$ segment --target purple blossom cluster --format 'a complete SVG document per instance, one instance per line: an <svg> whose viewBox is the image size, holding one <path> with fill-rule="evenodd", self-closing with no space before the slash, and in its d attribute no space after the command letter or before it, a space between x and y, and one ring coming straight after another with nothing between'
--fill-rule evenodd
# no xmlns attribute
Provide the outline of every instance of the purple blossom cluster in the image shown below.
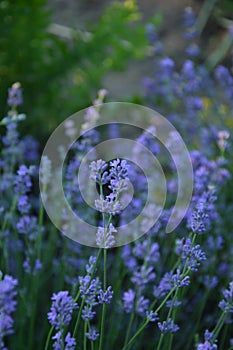
<svg viewBox="0 0 233 350"><path fill-rule="evenodd" d="M5 275L3 279L0 280L0 348L3 349L7 349L4 345L4 337L13 333L14 333L13 327L14 321L12 317L12 313L14 313L16 309L17 301L15 300L17 296L18 292L17 289L18 283L17 279L15 279L8 275ZM1 277L2 279L2 274L0 271Z"/></svg>

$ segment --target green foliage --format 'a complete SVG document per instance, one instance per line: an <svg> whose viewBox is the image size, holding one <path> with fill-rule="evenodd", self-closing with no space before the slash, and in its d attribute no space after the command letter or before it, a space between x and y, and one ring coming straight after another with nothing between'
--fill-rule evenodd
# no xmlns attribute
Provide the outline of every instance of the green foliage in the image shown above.
<svg viewBox="0 0 233 350"><path fill-rule="evenodd" d="M1 55L0 60L0 68L1 94L3 95L7 89L13 82L20 81L23 87L25 100L24 111L31 116L27 120L27 125L35 135L44 135L57 126L59 122L70 114L89 105L98 88L101 87L101 80L104 75L111 70L123 70L130 59L141 59L146 53L147 45L144 28L140 21L140 17L137 6L136 1L128 0L121 2L116 1L108 7L96 25L91 25L86 34L75 30L70 40L65 40L49 32L48 28L51 23L50 13L46 7L47 0L22 0L14 1L6 0L0 2L0 29L2 34L0 40ZM6 112L2 107L1 113Z"/></svg>

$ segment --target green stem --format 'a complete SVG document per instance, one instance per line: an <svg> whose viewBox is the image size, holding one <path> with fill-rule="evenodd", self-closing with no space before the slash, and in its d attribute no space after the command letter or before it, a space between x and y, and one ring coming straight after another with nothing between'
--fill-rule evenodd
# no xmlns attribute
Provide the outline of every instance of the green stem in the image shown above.
<svg viewBox="0 0 233 350"><path fill-rule="evenodd" d="M125 347L127 343L129 338L133 322L134 318L134 312L132 312L130 318L130 319L127 330L125 339L124 344Z"/></svg>
<svg viewBox="0 0 233 350"><path fill-rule="evenodd" d="M106 305L104 302L103 305L102 311L101 324L100 339L99 346L99 350L102 350L103 339L104 333L105 319L106 309ZM103 288L105 293L107 286L107 270L106 272L107 264L107 249L104 249L104 273Z"/></svg>
<svg viewBox="0 0 233 350"><path fill-rule="evenodd" d="M49 346L49 344L53 331L55 327L53 325L50 329L50 330L47 337L45 348L44 350L48 350Z"/></svg>
<svg viewBox="0 0 233 350"><path fill-rule="evenodd" d="M160 350L164 336L164 333L162 333L160 337L158 345L156 350Z"/></svg>
<svg viewBox="0 0 233 350"><path fill-rule="evenodd" d="M87 330L87 321L85 321L84 326L83 342L83 349L85 350L87 349L86 345L87 347L87 340L86 336Z"/></svg>

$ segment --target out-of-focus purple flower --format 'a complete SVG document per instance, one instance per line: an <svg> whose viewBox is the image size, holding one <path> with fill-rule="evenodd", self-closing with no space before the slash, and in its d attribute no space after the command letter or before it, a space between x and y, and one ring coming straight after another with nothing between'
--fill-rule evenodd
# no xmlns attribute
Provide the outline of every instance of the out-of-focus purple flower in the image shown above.
<svg viewBox="0 0 233 350"><path fill-rule="evenodd" d="M141 297L137 300L136 305L136 312L141 316L145 316L146 312L148 309L149 303L149 299L145 299L143 296L139 296Z"/></svg>
<svg viewBox="0 0 233 350"><path fill-rule="evenodd" d="M17 205L18 211L22 214L27 214L30 210L31 206L29 202L28 197L27 195L22 195L20 196L19 196Z"/></svg>
<svg viewBox="0 0 233 350"><path fill-rule="evenodd" d="M207 330L205 332L204 339L204 343L202 343L198 344L197 350L217 350L217 340L214 340L214 333Z"/></svg>
<svg viewBox="0 0 233 350"><path fill-rule="evenodd" d="M159 320L158 314L151 310L152 311L147 312L149 311L146 311L146 315L148 319L150 322L154 322L158 320Z"/></svg>
<svg viewBox="0 0 233 350"><path fill-rule="evenodd" d="M193 27L196 21L196 15L193 10L192 7L186 7L183 15L183 23L184 27L190 28L188 27Z"/></svg>
<svg viewBox="0 0 233 350"><path fill-rule="evenodd" d="M132 277L131 280L137 287L144 287L146 284L155 280L156 275L154 271L153 272L154 268L151 266L147 268L144 265L134 272Z"/></svg>
<svg viewBox="0 0 233 350"><path fill-rule="evenodd" d="M10 107L15 108L23 103L22 93L22 89L20 83L17 82L13 84L11 88L8 89L8 97L7 102Z"/></svg>
<svg viewBox="0 0 233 350"><path fill-rule="evenodd" d="M179 330L179 326L175 324L173 320L170 318L166 321L161 322L163 323L159 322L158 321L158 326L162 334L163 333L174 333L178 331Z"/></svg>
<svg viewBox="0 0 233 350"><path fill-rule="evenodd" d="M185 51L186 51L187 55L193 58L195 58L199 56L200 52L200 48L197 44L193 43L191 44L187 47Z"/></svg>
<svg viewBox="0 0 233 350"><path fill-rule="evenodd" d="M14 185L15 192L18 194L23 194L27 193L31 190L32 184L31 177L34 173L35 172L35 168L34 166L30 166L28 169L25 165L21 165L19 169L15 178Z"/></svg>
<svg viewBox="0 0 233 350"><path fill-rule="evenodd" d="M131 289L130 289L126 292L124 292L123 299L123 303L125 312L127 313L131 313L133 311L134 307L135 292Z"/></svg>
<svg viewBox="0 0 233 350"><path fill-rule="evenodd" d="M27 136L25 136L20 143L21 148L22 146L23 158L24 160L29 163L34 163L34 164L38 161L39 157L39 142L33 137L29 135Z"/></svg>
<svg viewBox="0 0 233 350"><path fill-rule="evenodd" d="M68 332L65 338L65 344L66 342L65 349L66 350L75 350L76 345L76 341L75 338L71 337L71 336L70 332Z"/></svg>
<svg viewBox="0 0 233 350"><path fill-rule="evenodd" d="M31 261L33 260L28 256L24 262L23 265L24 271L28 274L36 275L42 268L42 265L39 259L37 259L33 262Z"/></svg>
<svg viewBox="0 0 233 350"><path fill-rule="evenodd" d="M218 278L215 276L211 277L210 275L204 275L203 278L203 284L204 284L206 288L210 289L214 289L217 286L218 282Z"/></svg>
<svg viewBox="0 0 233 350"><path fill-rule="evenodd" d="M134 271L137 265L137 262L135 258L132 254L131 250L131 246L129 244L124 246L123 245L122 254L122 258L126 267L130 270L128 271Z"/></svg>
<svg viewBox="0 0 233 350"><path fill-rule="evenodd" d="M62 333L63 332L59 331L52 337L52 340L54 340L53 346L54 350L62 350L63 348L63 344Z"/></svg>
<svg viewBox="0 0 233 350"><path fill-rule="evenodd" d="M190 280L189 276L183 277L179 269L174 274L173 271L166 273L165 274L162 278L159 283L159 285L154 287L153 294L156 298L160 298L165 296L166 295L175 287L175 288L179 288L187 286L190 284Z"/></svg>
<svg viewBox="0 0 233 350"><path fill-rule="evenodd" d="M51 325L60 330L61 329L69 324L71 320L73 310L77 308L78 306L74 301L72 297L70 296L69 295L68 291L61 291L56 294L54 293L51 299L52 299L52 305L49 313L48 314L48 319Z"/></svg>
<svg viewBox="0 0 233 350"><path fill-rule="evenodd" d="M16 226L18 231L20 234L24 234L30 236L30 239L32 239L36 237L38 232L37 218L33 216L25 215L20 218Z"/></svg>
<svg viewBox="0 0 233 350"><path fill-rule="evenodd" d="M0 282L0 342L1 348L5 349L3 339L4 337L13 333L13 326L14 322L11 316L11 314L15 311L17 303L16 299L17 293L16 286L17 288L18 282L18 281L10 276L9 275L5 275L3 279Z"/></svg>
<svg viewBox="0 0 233 350"><path fill-rule="evenodd" d="M91 341L94 341L98 339L99 335L94 327L91 327L89 331L89 332L86 333L86 337Z"/></svg>
<svg viewBox="0 0 233 350"><path fill-rule="evenodd" d="M159 64L164 73L168 74L166 75L171 75L174 71L175 65L174 61L170 58L168 57L166 57L162 59L159 62Z"/></svg>
<svg viewBox="0 0 233 350"><path fill-rule="evenodd" d="M94 272L96 261L96 257L94 256L90 256L88 263L87 265L86 263L86 272L90 275Z"/></svg>
<svg viewBox="0 0 233 350"><path fill-rule="evenodd" d="M224 299L222 299L219 303L219 305L220 309L226 313L233 313L233 282L230 282L229 284L229 288L224 290L223 293Z"/></svg>

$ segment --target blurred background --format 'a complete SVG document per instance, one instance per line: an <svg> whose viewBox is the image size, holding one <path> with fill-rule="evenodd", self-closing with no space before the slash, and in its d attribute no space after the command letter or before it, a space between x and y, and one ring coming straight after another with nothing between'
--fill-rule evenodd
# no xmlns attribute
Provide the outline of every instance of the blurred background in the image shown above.
<svg viewBox="0 0 233 350"><path fill-rule="evenodd" d="M6 102L7 90L16 80L22 83L25 104L20 109L29 116L22 127L43 141L59 123L73 113L90 105L95 98L100 87L108 89L108 101L130 101L143 104L142 77L153 75L154 65L153 51L147 35L148 24L152 23L158 32L165 48L165 53L181 64L184 60L183 15L186 7L191 5L197 16L199 35L198 43L201 49L200 61L206 63L210 70L222 61L230 67L231 61L229 30L233 19L233 4L231 0L207 0L203 1L179 0L145 0L141 1L129 0L120 1L104 0L30 0L0 0L0 25L1 29L0 46L0 77L1 115L7 114Z"/></svg>

